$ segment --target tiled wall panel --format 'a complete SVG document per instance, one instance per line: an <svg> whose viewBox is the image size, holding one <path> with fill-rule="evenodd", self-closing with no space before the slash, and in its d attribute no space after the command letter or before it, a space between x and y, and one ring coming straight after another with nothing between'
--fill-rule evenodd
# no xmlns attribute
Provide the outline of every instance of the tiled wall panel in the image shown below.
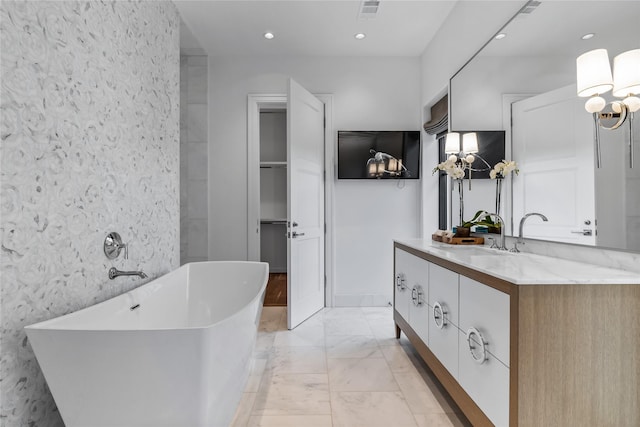
<svg viewBox="0 0 640 427"><path fill-rule="evenodd" d="M63 425L24 333L23 326L81 309L129 290L145 282L137 278L107 279L108 268L144 270L149 276L146 282L179 266L179 16L172 2L20 2L4 1L0 3L1 61L1 168L0 255L2 328L1 335L1 399L0 424L8 426L59 426ZM107 260L101 246L109 231L118 231L129 246L129 259Z"/></svg>
<svg viewBox="0 0 640 427"><path fill-rule="evenodd" d="M180 179L181 183L181 196L180 200L181 218L181 234L180 251L181 265L190 262L204 261L208 259L208 146L207 57L200 55L186 55L181 57L181 133L180 137L181 165Z"/></svg>

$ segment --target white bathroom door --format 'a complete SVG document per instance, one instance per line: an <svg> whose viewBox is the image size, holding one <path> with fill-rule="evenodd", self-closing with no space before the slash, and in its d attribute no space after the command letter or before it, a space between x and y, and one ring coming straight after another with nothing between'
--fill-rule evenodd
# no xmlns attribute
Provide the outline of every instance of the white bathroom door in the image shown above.
<svg viewBox="0 0 640 427"><path fill-rule="evenodd" d="M525 99L512 104L512 158L519 164L520 174L513 179L513 211L514 227L527 212L538 212L547 216L549 221L543 222L537 218L530 218L524 227L524 237L590 245L596 245L595 197L593 117L584 110L584 98L577 98L575 84L559 89Z"/></svg>
<svg viewBox="0 0 640 427"><path fill-rule="evenodd" d="M290 78L287 102L288 207L288 233L287 246L289 274L287 288L288 328L293 329L325 306L325 280L324 257L325 253L324 182L324 103Z"/></svg>

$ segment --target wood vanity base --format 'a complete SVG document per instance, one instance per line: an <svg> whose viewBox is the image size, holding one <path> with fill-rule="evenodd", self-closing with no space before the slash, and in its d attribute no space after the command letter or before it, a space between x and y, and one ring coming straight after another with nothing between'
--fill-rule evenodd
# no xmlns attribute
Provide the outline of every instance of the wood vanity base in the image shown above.
<svg viewBox="0 0 640 427"><path fill-rule="evenodd" d="M467 265L459 265L445 259L396 243L395 247L439 266L475 280L509 295L509 426L616 427L640 427L640 284L579 284L517 285L474 270ZM406 319L394 308L396 335L402 330L453 399L474 426L492 426L491 421L434 354Z"/></svg>

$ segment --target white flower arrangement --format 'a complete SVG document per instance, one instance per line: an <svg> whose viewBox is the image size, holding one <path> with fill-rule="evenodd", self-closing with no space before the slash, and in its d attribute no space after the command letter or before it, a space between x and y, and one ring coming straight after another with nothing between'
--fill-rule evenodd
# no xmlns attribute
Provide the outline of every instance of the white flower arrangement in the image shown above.
<svg viewBox="0 0 640 427"><path fill-rule="evenodd" d="M464 168L457 161L457 156L451 155L448 159L441 163L440 163L433 169L433 173L439 170L444 171L450 176L454 179L460 179L464 178L465 172Z"/></svg>
<svg viewBox="0 0 640 427"><path fill-rule="evenodd" d="M505 178L509 173L514 172L516 175L519 174L519 170L515 161L508 161L504 160L497 163L494 167L490 172L490 178L495 179L499 178L500 179Z"/></svg>

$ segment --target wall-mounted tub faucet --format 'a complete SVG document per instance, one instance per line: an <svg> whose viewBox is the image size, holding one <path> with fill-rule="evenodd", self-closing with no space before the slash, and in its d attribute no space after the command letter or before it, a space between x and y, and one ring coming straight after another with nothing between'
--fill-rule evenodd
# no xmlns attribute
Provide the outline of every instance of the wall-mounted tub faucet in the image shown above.
<svg viewBox="0 0 640 427"><path fill-rule="evenodd" d="M122 276L137 276L143 279L148 277L144 272L140 271L122 271L118 270L114 267L113 267L111 268L110 268L108 273L109 279L113 280L117 277Z"/></svg>

